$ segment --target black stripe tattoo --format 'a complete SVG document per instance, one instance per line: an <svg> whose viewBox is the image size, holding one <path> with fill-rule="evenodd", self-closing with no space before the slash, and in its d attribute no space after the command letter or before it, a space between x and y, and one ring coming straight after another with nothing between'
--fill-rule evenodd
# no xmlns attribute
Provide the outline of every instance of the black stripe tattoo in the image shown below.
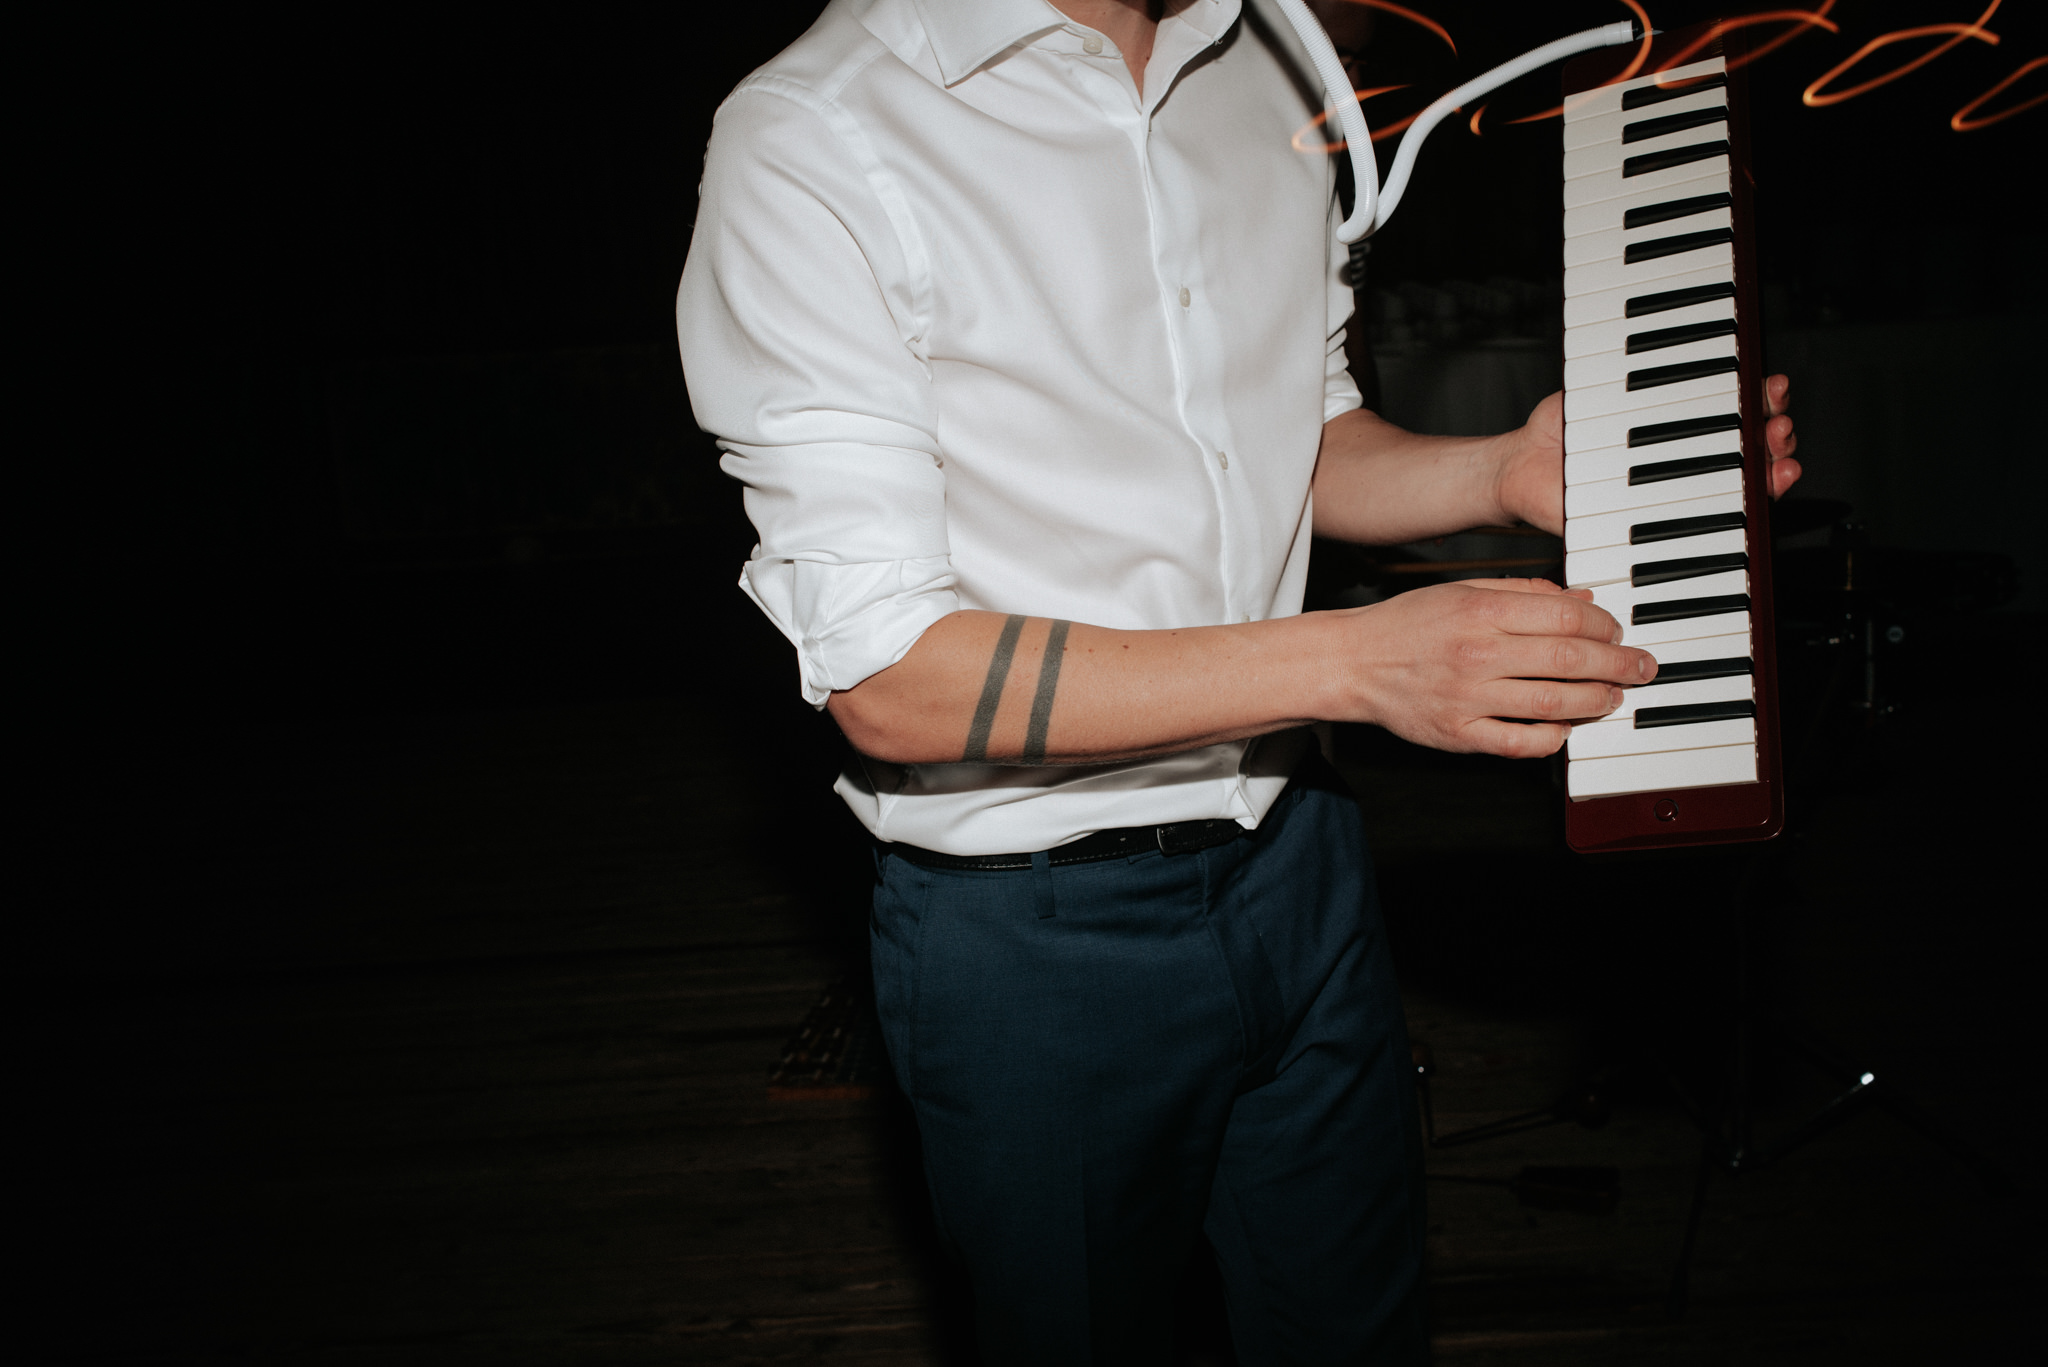
<svg viewBox="0 0 2048 1367"><path fill-rule="evenodd" d="M1044 652L1021 759L1024 764L1041 764L1045 762L1047 738L1058 678L1063 660L1064 645L1071 623L1064 620L1055 620L1051 625Z"/></svg>
<svg viewBox="0 0 2048 1367"><path fill-rule="evenodd" d="M1025 616L1013 614L1007 617L995 649L971 725L963 758L963 762L986 762L988 755L988 746L993 725L1019 638L1026 620Z"/></svg>

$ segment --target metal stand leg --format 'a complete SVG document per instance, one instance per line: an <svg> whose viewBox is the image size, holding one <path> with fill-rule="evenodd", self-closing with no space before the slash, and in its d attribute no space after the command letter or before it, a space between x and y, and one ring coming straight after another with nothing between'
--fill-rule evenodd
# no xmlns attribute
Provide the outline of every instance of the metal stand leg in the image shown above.
<svg viewBox="0 0 2048 1367"><path fill-rule="evenodd" d="M1716 1142L1711 1137L1704 1142L1680 1251L1667 1292L1665 1310L1667 1317L1675 1320L1683 1317L1686 1309L1689 1286L1689 1275L1710 1180L1718 1159Z"/></svg>

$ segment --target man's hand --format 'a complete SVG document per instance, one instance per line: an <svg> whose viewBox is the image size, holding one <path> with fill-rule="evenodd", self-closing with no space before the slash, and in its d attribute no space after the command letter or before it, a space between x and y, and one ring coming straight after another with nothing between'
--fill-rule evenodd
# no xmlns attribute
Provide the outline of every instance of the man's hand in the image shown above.
<svg viewBox="0 0 2048 1367"><path fill-rule="evenodd" d="M1505 522L1523 521L1557 535L1563 532L1563 394L1555 393L1540 401L1523 428L1501 438L1499 500ZM1789 378L1781 374L1768 377L1764 386L1768 417L1765 428L1771 498L1781 498L1801 476L1802 466L1793 456L1797 443L1789 408Z"/></svg>
<svg viewBox="0 0 2048 1367"><path fill-rule="evenodd" d="M1415 743L1446 751L1491 753L1516 758L1547 756L1564 744L1572 721L1600 717L1621 704L1620 688L1650 681L1657 668L1648 652L1618 645L1622 630L1612 615L1544 580L1471 580L1423 588L1335 616L1352 617L1351 648L1343 662L1349 679L1362 693L1348 719L1372 721Z"/></svg>

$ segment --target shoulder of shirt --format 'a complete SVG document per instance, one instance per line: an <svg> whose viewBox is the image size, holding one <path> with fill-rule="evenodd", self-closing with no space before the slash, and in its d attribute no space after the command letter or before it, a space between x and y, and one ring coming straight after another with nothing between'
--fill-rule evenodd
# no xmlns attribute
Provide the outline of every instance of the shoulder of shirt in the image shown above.
<svg viewBox="0 0 2048 1367"><path fill-rule="evenodd" d="M914 68L932 65L929 46L910 0L833 0L809 30L782 52L741 81L727 98L726 104L752 92L780 95L816 109L838 105L850 86L867 78L898 76L929 80Z"/></svg>

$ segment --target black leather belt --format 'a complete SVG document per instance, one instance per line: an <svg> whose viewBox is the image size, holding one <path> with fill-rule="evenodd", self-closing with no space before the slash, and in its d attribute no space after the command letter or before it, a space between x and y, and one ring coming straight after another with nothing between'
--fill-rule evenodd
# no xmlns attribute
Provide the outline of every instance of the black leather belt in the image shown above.
<svg viewBox="0 0 2048 1367"><path fill-rule="evenodd" d="M1251 834L1233 819L1210 819L1155 826L1119 828L1102 831L1047 851L1048 861L1053 866L1093 862L1157 851L1167 855L1182 854L1218 846ZM955 856L898 842L883 844L882 850L924 867L954 870L1019 870L1032 868L1033 856L1029 852L975 856Z"/></svg>

